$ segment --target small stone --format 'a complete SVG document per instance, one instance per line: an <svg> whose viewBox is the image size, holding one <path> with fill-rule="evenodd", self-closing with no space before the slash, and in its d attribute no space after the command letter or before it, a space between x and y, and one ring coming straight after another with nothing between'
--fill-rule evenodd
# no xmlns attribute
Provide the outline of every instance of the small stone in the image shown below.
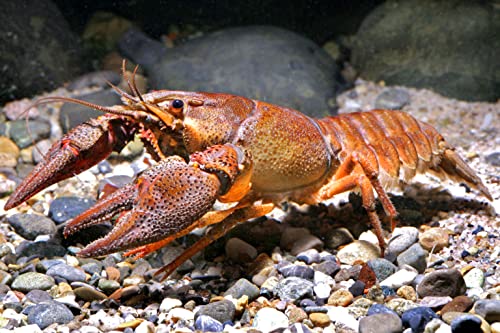
<svg viewBox="0 0 500 333"><path fill-rule="evenodd" d="M331 290L331 286L326 283L319 283L315 285L313 289L315 294L318 299L326 299L330 296Z"/></svg>
<svg viewBox="0 0 500 333"><path fill-rule="evenodd" d="M30 157L33 162L31 162L37 164L43 161L43 160L47 152L48 152L52 145L52 141L48 139L44 140L42 140L36 143L35 147L31 151L31 155Z"/></svg>
<svg viewBox="0 0 500 333"><path fill-rule="evenodd" d="M47 290L54 286L55 282L53 278L44 274L39 273L35 272L29 272L19 275L12 283L11 288L22 292L26 293L32 290L38 289L43 290Z"/></svg>
<svg viewBox="0 0 500 333"><path fill-rule="evenodd" d="M224 294L224 296L231 296L237 299L241 298L243 295L247 295L250 301L252 301L258 297L259 293L259 288L255 285L246 279L241 278L232 285ZM225 321L220 321L223 322Z"/></svg>
<svg viewBox="0 0 500 333"><path fill-rule="evenodd" d="M155 333L156 331L155 326L152 322L145 320L141 320L141 321L137 327L135 328L134 333Z"/></svg>
<svg viewBox="0 0 500 333"><path fill-rule="evenodd" d="M15 214L8 217L7 221L15 230L18 234L25 238L29 240L35 240L35 238L41 235L54 235L56 232L56 226L54 222L50 219L42 215L34 214Z"/></svg>
<svg viewBox="0 0 500 333"><path fill-rule="evenodd" d="M405 299L410 300L414 302L416 302L417 298L417 296L416 292L414 288L410 286L401 286L397 291L397 295Z"/></svg>
<svg viewBox="0 0 500 333"><path fill-rule="evenodd" d="M500 152L494 152L490 154L485 156L485 161L489 164L493 166L500 166Z"/></svg>
<svg viewBox="0 0 500 333"><path fill-rule="evenodd" d="M314 277L314 271L311 267L300 265L286 265L288 266L280 267L279 271L285 278L294 276L297 277L303 278L308 280L312 280Z"/></svg>
<svg viewBox="0 0 500 333"><path fill-rule="evenodd" d="M299 323L308 318L307 314L302 308L294 306L290 306L286 311L286 314L288 317L290 324Z"/></svg>
<svg viewBox="0 0 500 333"><path fill-rule="evenodd" d="M336 273L341 269L340 265L335 262L335 261L328 260L313 266L313 270L319 271L329 276L335 276Z"/></svg>
<svg viewBox="0 0 500 333"><path fill-rule="evenodd" d="M106 279L99 279L98 286L98 288L102 290L105 294L109 295L121 287L120 283L118 281Z"/></svg>
<svg viewBox="0 0 500 333"><path fill-rule="evenodd" d="M194 316L195 320L201 315L205 315L210 317L222 323L233 320L235 315L235 305L231 301L227 300L223 300L221 301L213 302L206 305L200 306L198 310Z"/></svg>
<svg viewBox="0 0 500 333"><path fill-rule="evenodd" d="M172 309L176 307L182 307L182 303L179 299L166 297L168 298L164 298L159 307L160 312L166 313L170 311Z"/></svg>
<svg viewBox="0 0 500 333"><path fill-rule="evenodd" d="M420 300L420 305L422 306L429 307L433 309L441 308L442 307L449 303L452 299L451 297L447 296L426 296Z"/></svg>
<svg viewBox="0 0 500 333"><path fill-rule="evenodd" d="M481 327L482 321L477 317L473 315L464 315L456 318L452 320L451 324L451 328L453 333L465 333L482 332Z"/></svg>
<svg viewBox="0 0 500 333"><path fill-rule="evenodd" d="M175 321L182 320L187 322L195 319L195 315L192 311L182 308L177 307L179 308L174 308L169 311L167 317L167 321ZM197 313L198 316L202 314Z"/></svg>
<svg viewBox="0 0 500 333"><path fill-rule="evenodd" d="M103 293L97 290L90 286L84 286L76 288L72 291L74 292L76 296L85 301L90 301L88 302L102 300L107 298L106 294Z"/></svg>
<svg viewBox="0 0 500 333"><path fill-rule="evenodd" d="M358 320L349 312L348 308L340 307L329 307L327 313L330 318L331 322L338 324L342 324L342 325L346 326L355 332L358 332L359 324Z"/></svg>
<svg viewBox="0 0 500 333"><path fill-rule="evenodd" d="M500 300L486 299L482 299L484 300L479 300L475 303L473 308L474 312L484 318L488 322L493 322L500 321Z"/></svg>
<svg viewBox="0 0 500 333"><path fill-rule="evenodd" d="M471 270L466 273L463 277L467 288L471 289L474 288L482 288L484 284L484 280L485 280L483 271L481 269L477 268L472 268Z"/></svg>
<svg viewBox="0 0 500 333"><path fill-rule="evenodd" d="M372 259L378 258L380 255L380 251L377 246L373 244L366 241L354 241L337 252L337 257L341 263L352 265L356 262L366 262Z"/></svg>
<svg viewBox="0 0 500 333"><path fill-rule="evenodd" d="M405 327L410 327L412 330L412 332L424 332L425 326L433 319L438 317L436 313L431 309L427 307L418 307L405 311L402 315L402 321Z"/></svg>
<svg viewBox="0 0 500 333"><path fill-rule="evenodd" d="M66 264L60 264L51 267L47 270L46 274L55 278L60 278L64 279L69 282L81 281L85 281L86 276L83 270L70 266Z"/></svg>
<svg viewBox="0 0 500 333"><path fill-rule="evenodd" d="M356 281L356 282L349 287L349 291L351 292L354 297L360 296L364 294L365 287L365 283L359 280Z"/></svg>
<svg viewBox="0 0 500 333"><path fill-rule="evenodd" d="M325 244L328 248L335 249L342 245L348 244L354 241L354 238L350 231L346 228L341 227L343 228L337 228L330 231L325 237Z"/></svg>
<svg viewBox="0 0 500 333"><path fill-rule="evenodd" d="M52 300L52 298L48 292L41 290L36 289L29 292L25 295L27 300L28 300L34 303L38 303L50 301Z"/></svg>
<svg viewBox="0 0 500 333"><path fill-rule="evenodd" d="M290 250L295 242L301 238L305 235L310 234L310 232L308 229L304 228L286 227L281 234L280 247L287 250Z"/></svg>
<svg viewBox="0 0 500 333"><path fill-rule="evenodd" d="M437 227L435 228L431 228L425 231L419 235L419 243L424 249L433 253L437 253L449 245L449 236L446 230L442 228Z"/></svg>
<svg viewBox="0 0 500 333"><path fill-rule="evenodd" d="M495 322L490 325L491 333L500 333L500 322Z"/></svg>
<svg viewBox="0 0 500 333"><path fill-rule="evenodd" d="M240 239L235 237L233 237L226 242L225 249L226 256L232 261L236 263L247 263L252 261L256 258L258 253L255 247Z"/></svg>
<svg viewBox="0 0 500 333"><path fill-rule="evenodd" d="M78 215L88 209L94 205L96 201L91 198L86 198L71 196L64 197L60 197L53 200L50 206L49 211L49 217L53 220L58 224L60 224Z"/></svg>
<svg viewBox="0 0 500 333"><path fill-rule="evenodd" d="M372 315L384 313L388 314L392 314L398 317L399 319L399 315L393 310L382 304L374 303L376 304L372 304L368 310L366 315L368 316L372 316Z"/></svg>
<svg viewBox="0 0 500 333"><path fill-rule="evenodd" d="M28 257L35 256L41 258L45 257L49 258L56 257L63 257L66 253L66 248L58 244L42 241L25 241L19 245L16 249L16 253L18 257Z"/></svg>
<svg viewBox="0 0 500 333"><path fill-rule="evenodd" d="M379 313L371 315L361 318L359 325L359 333L398 333L402 332L403 328L401 319L396 314L392 313Z"/></svg>
<svg viewBox="0 0 500 333"><path fill-rule="evenodd" d="M20 156L20 151L16 144L6 137L0 135L0 167L6 167L13 168L17 165L19 154Z"/></svg>
<svg viewBox="0 0 500 333"><path fill-rule="evenodd" d="M205 315L201 315L196 318L195 323L195 328L196 330L200 330L202 332L221 332L223 331L223 327L222 323L217 320L212 318L212 317Z"/></svg>
<svg viewBox="0 0 500 333"><path fill-rule="evenodd" d="M417 287L417 291L420 297L431 296L447 296L454 297L465 294L466 289L465 282L460 272L456 269L442 269L430 273L426 275Z"/></svg>
<svg viewBox="0 0 500 333"><path fill-rule="evenodd" d="M304 262L309 265L314 263L318 263L322 260L321 259L319 252L315 249L309 249L309 250L302 252L297 255L297 260L300 260Z"/></svg>
<svg viewBox="0 0 500 333"><path fill-rule="evenodd" d="M385 256L391 258L395 258L401 253L407 249L412 245L417 242L419 233L418 229L414 227L402 227L400 228L395 228L392 234L392 236L387 245L387 248L385 252Z"/></svg>
<svg viewBox="0 0 500 333"><path fill-rule="evenodd" d="M354 297L351 292L345 289L338 289L332 293L328 299L327 304L335 306L340 306L345 307L349 305L353 301Z"/></svg>
<svg viewBox="0 0 500 333"><path fill-rule="evenodd" d="M397 268L395 265L388 260L383 258L374 258L376 259L372 259L367 262L368 266L373 270L376 276L378 281L382 281L384 280L396 272Z"/></svg>
<svg viewBox="0 0 500 333"><path fill-rule="evenodd" d="M313 235L309 234L304 234L303 236L294 242L292 247L290 251L290 253L294 256L298 255L300 253L310 249L314 249L321 250L323 247L324 243L317 237Z"/></svg>
<svg viewBox="0 0 500 333"><path fill-rule="evenodd" d="M419 305L414 302L405 299L399 298L394 298L387 301L385 305L390 309L394 311L400 316L407 311L411 309L413 309L419 307Z"/></svg>
<svg viewBox="0 0 500 333"><path fill-rule="evenodd" d="M253 327L263 332L269 332L275 330L279 328L284 328L288 327L288 320L287 316L283 313L273 308L266 307L259 310L255 315L252 326Z"/></svg>
<svg viewBox="0 0 500 333"><path fill-rule="evenodd" d="M279 281L274 290L274 293L278 295L281 300L288 301L296 301L306 297L313 297L313 284L311 281L296 277L289 277Z"/></svg>
<svg viewBox="0 0 500 333"><path fill-rule="evenodd" d="M322 313L314 312L316 313L311 313L309 316L309 318L314 325L318 327L322 327L323 328L327 326L331 323L331 321L329 317L326 313Z"/></svg>
<svg viewBox="0 0 500 333"><path fill-rule="evenodd" d="M452 301L447 304L441 309L441 313L442 315L448 312L465 312L469 310L472 306L474 303L472 299L464 295L459 295L461 296L454 297Z"/></svg>
<svg viewBox="0 0 500 333"><path fill-rule="evenodd" d="M397 256L397 263L399 267L404 267L402 266L408 265L415 268L419 273L423 273L427 266L426 258L428 253L423 249L419 243L415 243L408 248Z"/></svg>
<svg viewBox="0 0 500 333"><path fill-rule="evenodd" d="M358 319L363 316L367 316L366 315L369 309L373 304L373 301L370 300L366 298L356 298L352 304L348 306L348 309L351 314L357 319Z"/></svg>
<svg viewBox="0 0 500 333"><path fill-rule="evenodd" d="M399 288L405 285L410 285L414 281L418 274L418 273L413 267L406 266L405 268L398 271L387 278L380 283L380 286L395 289Z"/></svg>
<svg viewBox="0 0 500 333"><path fill-rule="evenodd" d="M17 147L22 149L27 147L37 142L50 136L51 128L50 124L48 122L39 120L29 121L26 127L26 120L16 120L8 123L9 125L7 131L11 139L16 143Z"/></svg>
<svg viewBox="0 0 500 333"><path fill-rule="evenodd" d="M434 318L426 324L424 331L424 333L452 333L451 327L440 319Z"/></svg>
<svg viewBox="0 0 500 333"><path fill-rule="evenodd" d="M54 323L61 324L65 324L73 320L74 316L70 310L64 305L58 302L54 301L49 302L37 304L30 308L28 316L28 323L38 325L42 329L44 329L50 325Z"/></svg>
<svg viewBox="0 0 500 333"><path fill-rule="evenodd" d="M400 110L406 105L410 103L410 95L406 90L398 88L389 88L378 95L375 101L374 105L376 109Z"/></svg>

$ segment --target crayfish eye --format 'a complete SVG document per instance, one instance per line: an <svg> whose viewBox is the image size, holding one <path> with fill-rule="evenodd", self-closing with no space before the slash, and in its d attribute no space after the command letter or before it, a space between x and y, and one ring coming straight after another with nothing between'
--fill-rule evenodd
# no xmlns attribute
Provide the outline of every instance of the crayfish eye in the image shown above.
<svg viewBox="0 0 500 333"><path fill-rule="evenodd" d="M182 100L176 99L172 101L172 108L175 109L180 109L184 106L184 102Z"/></svg>

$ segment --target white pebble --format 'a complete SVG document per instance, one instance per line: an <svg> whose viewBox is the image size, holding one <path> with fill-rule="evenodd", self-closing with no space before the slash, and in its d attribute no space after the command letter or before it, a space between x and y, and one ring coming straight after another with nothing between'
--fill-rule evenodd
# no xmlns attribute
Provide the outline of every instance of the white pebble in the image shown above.
<svg viewBox="0 0 500 333"><path fill-rule="evenodd" d="M356 321L356 318L350 314L347 308L338 306L327 306L328 310L328 312L327 313L330 319L333 323L340 323L352 329L357 332L358 331L359 323L357 319Z"/></svg>
<svg viewBox="0 0 500 333"><path fill-rule="evenodd" d="M392 288L397 289L405 285L410 285L419 273L416 270L408 266L405 267L405 268L398 271L393 274L381 282L379 286L384 286Z"/></svg>
<svg viewBox="0 0 500 333"><path fill-rule="evenodd" d="M288 327L288 317L283 313L273 308L267 308L267 307L259 310L254 317L253 326L257 329L264 332L268 332L280 328L284 328Z"/></svg>
<svg viewBox="0 0 500 333"><path fill-rule="evenodd" d="M182 303L179 299L171 298L165 298L162 302L159 309L160 309L160 312L167 312L174 308L183 306L182 305Z"/></svg>

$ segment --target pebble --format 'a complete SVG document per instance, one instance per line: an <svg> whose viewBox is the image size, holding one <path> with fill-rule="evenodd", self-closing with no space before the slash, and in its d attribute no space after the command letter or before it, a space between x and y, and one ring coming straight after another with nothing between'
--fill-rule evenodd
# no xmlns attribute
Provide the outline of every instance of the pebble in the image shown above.
<svg viewBox="0 0 500 333"><path fill-rule="evenodd" d="M26 127L26 120L16 120L8 123L6 127L6 132L19 148L22 149L27 147L41 140L49 137L51 129L49 123L45 121L35 120L29 121Z"/></svg>
<svg viewBox="0 0 500 333"><path fill-rule="evenodd" d="M323 249L324 244L322 240L317 237L313 235L309 234L305 234L294 242L292 248L290 249L290 253L294 256L298 255L298 254L313 248L319 250Z"/></svg>
<svg viewBox="0 0 500 333"><path fill-rule="evenodd" d="M182 301L179 301L181 300L174 298L170 298L168 297L163 299L159 307L160 312L166 313L170 311L171 309L182 306Z"/></svg>
<svg viewBox="0 0 500 333"><path fill-rule="evenodd" d="M20 151L16 144L6 137L0 135L0 167L7 167L12 168L16 166L18 162L18 158L20 155Z"/></svg>
<svg viewBox="0 0 500 333"><path fill-rule="evenodd" d="M49 211L49 217L53 220L58 224L60 224L78 215L93 206L97 202L91 198L86 198L71 196L67 196L65 197L59 197L53 200L50 206Z"/></svg>
<svg viewBox="0 0 500 333"><path fill-rule="evenodd" d="M222 323L233 320L234 318L236 309L234 303L228 300L223 300L221 301L213 302L206 305L203 305L198 308L198 310L194 316L195 320L199 316L204 315L208 316Z"/></svg>
<svg viewBox="0 0 500 333"><path fill-rule="evenodd" d="M393 310L382 304L374 303L376 304L372 304L368 310L366 315L368 316L372 316L372 315L384 313L388 314L392 314L398 317L399 317L398 313L397 313Z"/></svg>
<svg viewBox="0 0 500 333"><path fill-rule="evenodd" d="M454 297L465 294L466 289L465 282L460 272L456 269L443 269L434 271L426 275L417 287L417 291L420 297L431 296L447 296Z"/></svg>
<svg viewBox="0 0 500 333"><path fill-rule="evenodd" d="M281 248L289 251L293 246L295 242L306 235L309 235L310 233L309 229L305 228L288 227L283 230L283 231L281 235L280 244Z"/></svg>
<svg viewBox="0 0 500 333"><path fill-rule="evenodd" d="M195 323L195 328L196 330L200 330L202 332L221 332L223 331L223 327L222 323L216 320L209 316L205 315L201 315L196 318Z"/></svg>
<svg viewBox="0 0 500 333"><path fill-rule="evenodd" d="M414 288L410 286L406 285L401 287L397 290L397 295L403 298L411 301L416 302L417 298L417 294Z"/></svg>
<svg viewBox="0 0 500 333"><path fill-rule="evenodd" d="M361 318L359 325L359 333L398 333L403 330L402 321L398 316L393 313L378 313Z"/></svg>
<svg viewBox="0 0 500 333"><path fill-rule="evenodd" d="M331 290L331 286L326 283L317 283L314 287L313 289L315 294L318 299L326 299L330 296Z"/></svg>
<svg viewBox="0 0 500 333"><path fill-rule="evenodd" d="M433 319L438 317L436 313L431 309L427 307L415 307L417 308L410 309L404 312L401 317L404 326L412 328L412 332L424 332L425 326Z"/></svg>
<svg viewBox="0 0 500 333"><path fill-rule="evenodd" d="M494 322L496 323L492 323L490 327L491 331L491 333L500 333L500 322Z"/></svg>
<svg viewBox="0 0 500 333"><path fill-rule="evenodd" d="M47 257L45 258L59 257L63 257L66 253L66 248L59 244L51 243L43 241L25 241L19 245L16 249L16 253L18 257L28 257L35 256L40 258Z"/></svg>
<svg viewBox="0 0 500 333"><path fill-rule="evenodd" d="M333 277L334 276L339 272L341 268L339 264L338 264L334 261L327 260L318 264L313 266L316 271L319 271L325 274Z"/></svg>
<svg viewBox="0 0 500 333"><path fill-rule="evenodd" d="M417 242L419 233L417 228L413 227L402 227L400 228L395 228L392 234L392 236L387 245L387 248L385 252L385 257L393 258L397 258L398 255L407 249L412 245Z"/></svg>
<svg viewBox="0 0 500 333"><path fill-rule="evenodd" d="M448 247L449 243L449 236L446 230L442 228L436 227L435 228L431 228L425 231L419 235L419 242L422 247L423 248L428 251L432 251L434 253L440 252L443 248Z"/></svg>
<svg viewBox="0 0 500 333"><path fill-rule="evenodd" d="M402 266L408 265L415 268L419 273L423 273L427 266L427 260L426 262L427 253L421 246L419 243L415 243L408 248L397 256L397 263L399 267L404 267Z"/></svg>
<svg viewBox="0 0 500 333"><path fill-rule="evenodd" d="M405 285L410 285L414 281L418 274L418 272L413 268L407 265L406 267L396 272L381 282L380 281L380 286L384 287L388 287L393 289L397 289Z"/></svg>
<svg viewBox="0 0 500 333"><path fill-rule="evenodd" d="M232 285L224 294L224 296L231 296L236 299L240 299L243 295L247 295L250 301L252 301L258 297L260 291L258 287L254 284L247 280L248 279L241 278Z"/></svg>
<svg viewBox="0 0 500 333"><path fill-rule="evenodd" d="M35 238L41 235L54 235L56 232L56 226L54 222L50 219L42 215L34 214L15 214L8 217L7 221L16 231L20 235L25 238L29 240L35 240Z"/></svg>
<svg viewBox="0 0 500 333"><path fill-rule="evenodd" d="M281 274L286 278L287 277L297 277L309 280L313 280L314 276L314 271L311 267L300 265L288 265L278 269Z"/></svg>
<svg viewBox="0 0 500 333"><path fill-rule="evenodd" d="M297 260L300 260L306 263L306 264L310 265L314 263L318 263L321 261L321 257L319 253L316 249L309 249L309 250L302 252L297 255Z"/></svg>
<svg viewBox="0 0 500 333"><path fill-rule="evenodd" d="M419 307L419 305L412 301L401 298L393 298L386 302L385 305L390 309L396 312L400 316L405 312L411 309L413 309Z"/></svg>
<svg viewBox="0 0 500 333"><path fill-rule="evenodd" d="M330 231L325 237L325 244L328 248L335 249L342 245L348 244L354 241L355 240L353 236L350 231L346 228L341 227L343 228L337 228Z"/></svg>
<svg viewBox="0 0 500 333"><path fill-rule="evenodd" d="M270 332L280 328L284 328L288 327L288 319L286 315L280 311L273 308L266 307L259 310L255 315L252 326L258 330L265 332Z"/></svg>
<svg viewBox="0 0 500 333"><path fill-rule="evenodd" d="M406 90L398 88L389 88L378 95L375 101L374 106L377 110L378 109L401 110L404 106L410 103L410 95Z"/></svg>
<svg viewBox="0 0 500 333"><path fill-rule="evenodd" d="M485 161L489 164L495 166L500 166L500 152L494 152L485 156Z"/></svg>
<svg viewBox="0 0 500 333"><path fill-rule="evenodd" d="M62 278L69 282L81 281L85 281L86 277L85 273L83 270L70 266L66 264L60 264L51 267L47 270L46 274L55 278Z"/></svg>
<svg viewBox="0 0 500 333"><path fill-rule="evenodd" d="M352 265L356 262L367 262L372 259L378 258L380 255L380 251L377 246L369 242L365 241L354 241L337 252L337 257L340 262L345 264Z"/></svg>
<svg viewBox="0 0 500 333"><path fill-rule="evenodd" d="M331 322L335 323L339 323L351 329L356 332L358 332L359 326L359 321L351 314L347 308L335 306L330 306L327 313L330 318Z"/></svg>
<svg viewBox="0 0 500 333"><path fill-rule="evenodd" d="M464 295L461 295L454 298L440 310L442 315L448 312L465 312L469 310L472 306L474 303L472 299Z"/></svg>
<svg viewBox="0 0 500 333"><path fill-rule="evenodd" d="M485 279L484 274L482 270L478 268L473 268L465 274L463 278L464 278L465 283L466 287L470 289L475 288L482 288L484 284Z"/></svg>
<svg viewBox="0 0 500 333"><path fill-rule="evenodd" d="M49 293L43 290L36 289L29 292L25 295L26 299L34 303L46 302L52 300L52 298Z"/></svg>
<svg viewBox="0 0 500 333"><path fill-rule="evenodd" d="M475 302L473 310L477 314L484 318L488 322L493 322L500 321L500 300L488 299L482 299L484 300L479 300Z"/></svg>
<svg viewBox="0 0 500 333"><path fill-rule="evenodd" d="M232 261L236 263L247 263L253 260L257 257L258 253L255 247L240 239L235 237L228 239L225 245L225 252L227 257Z"/></svg>
<svg viewBox="0 0 500 333"><path fill-rule="evenodd" d="M331 321L329 316L325 313L314 312L309 315L309 318L314 325L319 327L323 327L323 328L329 325Z"/></svg>
<svg viewBox="0 0 500 333"><path fill-rule="evenodd" d="M450 325L453 333L476 333L474 332L480 333L482 332L481 328L482 322L479 318L473 315L463 315L456 318L452 320Z"/></svg>
<svg viewBox="0 0 500 333"><path fill-rule="evenodd" d="M294 302L303 298L313 296L313 283L308 280L296 277L288 277L278 282L273 292L278 295L281 300Z"/></svg>
<svg viewBox="0 0 500 333"><path fill-rule="evenodd" d="M384 280L396 272L397 268L397 266L396 266L388 260L383 258L374 258L376 259L372 259L367 262L368 266L373 270L376 276L378 281L382 281Z"/></svg>
<svg viewBox="0 0 500 333"><path fill-rule="evenodd" d="M53 278L44 274L35 272L29 272L22 274L15 278L11 285L11 288L25 293L37 289L43 290L47 290L54 286L55 282Z"/></svg>
<svg viewBox="0 0 500 333"><path fill-rule="evenodd" d="M107 295L89 286L84 286L76 288L73 290L74 294L83 300L88 301L97 301L102 300L107 298Z"/></svg>
<svg viewBox="0 0 500 333"><path fill-rule="evenodd" d="M452 298L448 296L426 296L420 300L419 304L422 306L433 308L433 309L440 308L448 304L452 301Z"/></svg>
<svg viewBox="0 0 500 333"><path fill-rule="evenodd" d="M37 304L30 308L27 320L29 324L34 324L38 325L42 329L44 329L50 325L54 323L61 324L65 324L73 320L74 316L72 312L64 305L58 302L54 301L50 301Z"/></svg>

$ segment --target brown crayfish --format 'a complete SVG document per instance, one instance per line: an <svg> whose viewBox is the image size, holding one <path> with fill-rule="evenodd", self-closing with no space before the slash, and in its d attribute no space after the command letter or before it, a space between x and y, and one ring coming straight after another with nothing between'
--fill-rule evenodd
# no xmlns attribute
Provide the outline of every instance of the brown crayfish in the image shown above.
<svg viewBox="0 0 500 333"><path fill-rule="evenodd" d="M489 191L475 173L433 127L416 119L404 112L384 110L346 114L320 119L312 119L292 109L228 94L160 90L141 95L133 82L128 81L132 95L114 87L122 97L124 105L105 107L63 97L42 98L43 103L55 101L75 102L105 112L102 116L88 121L73 129L53 145L43 160L19 186L5 205L5 209L13 208L48 186L89 168L107 157L113 151L119 151L138 134L148 151L158 163L138 176L134 182L101 199L97 204L68 223L63 232L66 236L119 215L111 232L101 239L94 241L78 253L82 257L97 256L128 249L126 254L142 257L199 227L213 225L206 235L160 271L167 276L184 261L227 232L239 222L265 215L284 199L300 203L315 204L343 192L357 189L361 192L362 200L382 249L385 245L380 221L375 210L375 193L380 201L393 226L397 212L385 190L398 184L399 180L408 181L418 173L431 173L466 183L492 201ZM223 210L213 210L215 201L234 204Z"/></svg>

